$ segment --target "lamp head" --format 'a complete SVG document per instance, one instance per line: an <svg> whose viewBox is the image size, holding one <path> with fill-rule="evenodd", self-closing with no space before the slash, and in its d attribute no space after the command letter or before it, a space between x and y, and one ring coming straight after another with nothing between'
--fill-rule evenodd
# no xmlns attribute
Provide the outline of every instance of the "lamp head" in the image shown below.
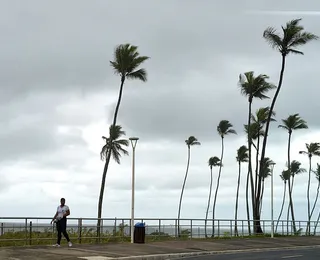
<svg viewBox="0 0 320 260"><path fill-rule="evenodd" d="M129 140L132 141L138 141L140 139L137 137L130 137Z"/></svg>

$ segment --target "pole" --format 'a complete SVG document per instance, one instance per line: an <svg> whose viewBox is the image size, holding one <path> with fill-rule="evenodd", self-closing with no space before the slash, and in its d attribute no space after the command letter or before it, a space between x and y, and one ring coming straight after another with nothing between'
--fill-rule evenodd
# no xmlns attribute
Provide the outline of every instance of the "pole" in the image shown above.
<svg viewBox="0 0 320 260"><path fill-rule="evenodd" d="M134 243L134 213L135 195L135 149L137 142L140 139L136 137L131 137L133 138L129 138L129 139L131 142L133 154L132 157L132 185L131 204L131 239L131 243Z"/></svg>
<svg viewBox="0 0 320 260"><path fill-rule="evenodd" d="M271 178L271 238L274 238L274 221L273 206L273 170L274 164L272 165Z"/></svg>
<svg viewBox="0 0 320 260"><path fill-rule="evenodd" d="M131 210L131 243L134 243L134 205L135 199L134 201L135 189L135 147L133 147L132 167L132 193Z"/></svg>

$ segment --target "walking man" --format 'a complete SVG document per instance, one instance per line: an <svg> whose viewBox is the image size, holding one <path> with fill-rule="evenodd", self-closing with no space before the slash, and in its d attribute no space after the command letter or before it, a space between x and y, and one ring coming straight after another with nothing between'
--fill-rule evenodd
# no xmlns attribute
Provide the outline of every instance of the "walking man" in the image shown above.
<svg viewBox="0 0 320 260"><path fill-rule="evenodd" d="M61 198L60 203L61 203L58 207L56 213L53 218L51 222L51 225L54 221L56 223L57 233L58 231L57 238L57 243L53 246L60 247L61 237L62 239L62 233L68 242L68 246L70 247L73 245L72 244L66 231L67 223L67 219L66 217L70 215L70 210L68 206L66 205L65 204L65 198Z"/></svg>

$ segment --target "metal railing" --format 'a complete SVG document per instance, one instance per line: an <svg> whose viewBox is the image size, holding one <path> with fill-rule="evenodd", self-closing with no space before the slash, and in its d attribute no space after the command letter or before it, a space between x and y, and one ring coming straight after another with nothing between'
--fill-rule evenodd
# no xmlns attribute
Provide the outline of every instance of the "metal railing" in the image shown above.
<svg viewBox="0 0 320 260"><path fill-rule="evenodd" d="M145 219L135 219L135 222L144 222L146 231L146 241L152 241L182 239L228 238L237 236L244 237L254 235L253 230L254 221L250 221L251 229L251 233L249 233L248 224L248 220L237 220L237 229L235 229L235 221L231 219L218 219L214 220L194 219L180 219L178 228L178 219L161 219L147 218ZM56 237L56 230L55 225L50 224L51 218L15 217L0 217L0 246L33 245L37 245L55 243ZM84 243L111 242L130 241L130 218L105 218L101 219L100 232L97 232L97 218L68 218L68 232L71 239L74 243ZM295 221L296 229L295 233L293 229L293 223L290 221L280 220L278 224L274 220L274 232L275 236L309 235L315 236L320 234L320 228L315 220L310 222L310 231L306 235L307 221ZM261 226L263 232L262 236L270 236L271 230L271 220L260 220Z"/></svg>

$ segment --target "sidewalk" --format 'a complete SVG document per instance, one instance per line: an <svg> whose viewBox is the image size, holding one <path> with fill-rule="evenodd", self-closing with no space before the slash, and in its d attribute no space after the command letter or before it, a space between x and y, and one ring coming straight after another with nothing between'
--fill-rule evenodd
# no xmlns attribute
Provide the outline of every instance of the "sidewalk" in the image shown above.
<svg viewBox="0 0 320 260"><path fill-rule="evenodd" d="M145 244L117 243L113 243L93 245L74 245L71 249L65 245L55 249L51 246L13 247L0 248L0 260L8 259L21 260L42 260L46 259L55 260L61 259L70 260L78 260L82 259L95 260L99 260L115 258L122 259L160 259L172 259L192 255L222 253L226 251L249 250L273 250L286 248L305 247L320 247L320 237L281 237L277 238L236 238L230 239L208 240L169 241L163 242L153 242Z"/></svg>

